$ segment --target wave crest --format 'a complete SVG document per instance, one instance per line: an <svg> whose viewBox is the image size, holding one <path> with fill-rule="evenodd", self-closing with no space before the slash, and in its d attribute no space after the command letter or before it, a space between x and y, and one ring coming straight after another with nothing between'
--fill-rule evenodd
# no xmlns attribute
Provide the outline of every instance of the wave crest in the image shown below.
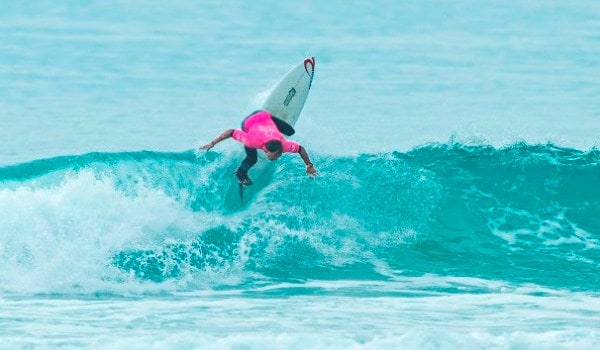
<svg viewBox="0 0 600 350"><path fill-rule="evenodd" d="M503 148L453 144L423 146L406 153L365 154L355 157L313 156L321 174L315 179L307 178L297 157L286 157L270 168L258 181L248 202L240 205L232 175L239 157L211 152L198 156L191 151L180 153L143 152L97 153L40 160L0 168L0 211L4 214L0 222L0 259L5 267L0 278L8 290L37 289L43 280L50 291L68 284L70 288L111 289L131 283L157 282L160 286L171 282L179 288L196 284L197 276L238 275L251 280L281 281L315 279L386 279L427 274L469 276L588 290L598 287L596 272L600 264L600 185L600 152L594 149L584 152L547 145L516 144ZM59 282L50 282L59 275Z"/></svg>

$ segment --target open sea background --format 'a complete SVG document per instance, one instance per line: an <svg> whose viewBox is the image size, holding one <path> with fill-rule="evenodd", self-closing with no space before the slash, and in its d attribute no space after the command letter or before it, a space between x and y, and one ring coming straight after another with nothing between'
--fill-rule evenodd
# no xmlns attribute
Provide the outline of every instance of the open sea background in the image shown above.
<svg viewBox="0 0 600 350"><path fill-rule="evenodd" d="M600 343L600 2L596 0L416 1L170 1L32 1L2 0L0 7L0 348L233 349L595 349ZM258 176L246 203L240 203L231 177L243 154L240 145L229 139L205 154L196 148L242 120L285 72L308 55L317 58L315 80L293 138L307 147L320 176L308 179L299 156L285 156Z"/></svg>

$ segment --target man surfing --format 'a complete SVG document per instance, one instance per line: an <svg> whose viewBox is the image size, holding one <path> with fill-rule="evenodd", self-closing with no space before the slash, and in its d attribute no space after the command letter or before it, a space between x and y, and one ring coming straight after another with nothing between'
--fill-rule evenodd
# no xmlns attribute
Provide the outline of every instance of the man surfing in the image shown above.
<svg viewBox="0 0 600 350"><path fill-rule="evenodd" d="M284 137L278 128L278 124L288 125L281 120L273 116L267 111L262 110L253 113L242 122L242 130L234 129L229 129L225 131L210 143L205 145L200 148L208 151L218 143L231 137L245 145L246 158L242 161L240 166L236 172L236 176L241 185L250 185L254 182L248 177L248 170L257 163L257 149L263 150L270 161L276 160L284 153L299 153L306 166L307 175L315 175L316 171L304 147L297 143L286 139Z"/></svg>

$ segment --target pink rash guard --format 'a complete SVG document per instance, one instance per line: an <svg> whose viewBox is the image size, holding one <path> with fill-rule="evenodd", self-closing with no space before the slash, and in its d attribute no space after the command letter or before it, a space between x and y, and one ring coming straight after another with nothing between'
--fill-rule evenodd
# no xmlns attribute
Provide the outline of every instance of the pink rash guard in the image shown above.
<svg viewBox="0 0 600 350"><path fill-rule="evenodd" d="M300 150L300 146L298 143L291 141L285 139L278 129L271 117L270 113L266 111L260 111L248 117L243 123L243 130L234 130L232 137L246 146L250 148L260 149L266 152L266 143L272 140L279 140L282 144L283 148L283 152L290 153L298 153Z"/></svg>

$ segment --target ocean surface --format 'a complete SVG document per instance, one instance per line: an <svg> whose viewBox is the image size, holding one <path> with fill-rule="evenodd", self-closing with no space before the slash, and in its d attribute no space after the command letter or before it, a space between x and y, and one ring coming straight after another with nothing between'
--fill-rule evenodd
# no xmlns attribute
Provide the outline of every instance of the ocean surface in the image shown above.
<svg viewBox="0 0 600 350"><path fill-rule="evenodd" d="M2 1L0 8L0 349L596 349L600 343L600 4L597 0L417 1L171 1ZM315 80L293 138L306 147L319 174L308 178L299 156L289 155L250 171L255 183L240 202L233 173L244 154L241 145L228 139L207 153L197 148L228 128L236 127L286 71L310 55L316 58Z"/></svg>

